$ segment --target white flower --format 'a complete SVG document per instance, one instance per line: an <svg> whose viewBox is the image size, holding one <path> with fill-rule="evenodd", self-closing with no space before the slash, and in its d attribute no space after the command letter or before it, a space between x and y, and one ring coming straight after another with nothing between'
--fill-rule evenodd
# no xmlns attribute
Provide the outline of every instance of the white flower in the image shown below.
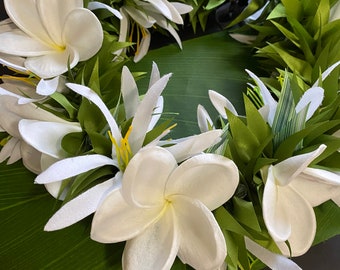
<svg viewBox="0 0 340 270"><path fill-rule="evenodd" d="M97 154L73 157L64 159L53 164L36 178L36 182L42 184L57 182L80 174L87 171L106 165L111 165L119 168L120 172L124 171L130 160L142 147L146 134L155 124L160 116L161 112L154 114L161 100L160 96L172 74L168 74L160 78L159 72L157 67L154 63L149 85L149 88L142 101L139 101L138 90L131 73L127 68L123 68L122 77L122 92L127 118L133 117L131 127L124 138L121 133L117 123L106 106L97 94L90 89L84 86L73 84L67 84L71 89L81 95L87 98L96 105L102 112L106 119L110 129L112 144L112 155L109 157ZM100 201L110 189L119 187L119 183L121 179L121 173L118 174L102 184L90 189L81 195L75 198L63 206L50 220L45 226L45 230L56 230L70 225L82 219L95 211ZM179 162L187 158L204 150L211 145L217 142L221 134L221 130L216 130L207 133L189 137L185 140L168 148L176 157ZM162 137L167 134L168 130L157 138L146 146L156 145ZM39 141L40 136L31 134L29 140L34 141ZM81 204L83 211L77 209Z"/></svg>
<svg viewBox="0 0 340 270"><path fill-rule="evenodd" d="M103 34L100 22L90 10L83 8L83 0L56 0L52 1L38 0L28 0L24 2L17 0L5 0L4 3L8 15L17 28L9 31L5 31L0 34L0 52L9 55L25 57L24 64L25 68L42 78L50 78L60 75L68 70L68 64L72 68L80 61L86 60L93 56L100 49L103 38Z"/></svg>
<svg viewBox="0 0 340 270"><path fill-rule="evenodd" d="M18 104L18 97L7 95L0 95L0 126L2 130L7 132L11 137L2 149L0 153L0 162L2 162L8 158L9 158L8 163L12 163L22 158L24 165L30 170L36 173L40 173L41 171L40 161L42 152L41 149L37 151L32 145L23 141L23 137L29 136L29 135L33 130L29 129L20 134L19 129L19 123L25 119L30 122L43 121L50 121L59 127L50 135L54 140L58 135L61 136L73 131L80 129L79 125L65 121L51 113L44 110L31 103L25 104ZM36 131L44 134L45 141L50 138L48 131L45 131L37 129ZM49 144L45 147L53 148L55 152L59 150L54 149L54 145Z"/></svg>
<svg viewBox="0 0 340 270"><path fill-rule="evenodd" d="M312 152L291 157L275 165L271 165L268 169L263 196L263 214L264 220L270 234L285 256L289 256L290 252L284 242L288 240L291 250L293 256L298 256L303 254L311 247L316 231L316 220L313 208L330 199L339 191L340 181L340 175L325 170L313 168L307 166L322 153L327 146L321 145L318 149Z"/></svg>
<svg viewBox="0 0 340 270"><path fill-rule="evenodd" d="M340 2L338 1L331 7L330 12L329 22L331 22L339 19L340 17Z"/></svg>
<svg viewBox="0 0 340 270"><path fill-rule="evenodd" d="M222 205L233 195L238 183L238 169L232 161L222 156L211 154L203 154L190 158L178 166L174 157L164 148L154 147L142 150L132 158L123 176L122 187L111 192L105 199L95 214L92 225L91 238L97 241L105 243L119 242L127 240L122 261L124 269L170 269L177 255L184 262L197 269L216 269L223 264L226 254L226 244L222 233L211 211Z"/></svg>
<svg viewBox="0 0 340 270"><path fill-rule="evenodd" d="M133 27L136 27L136 31L139 31L138 35L141 34L141 38L137 40L137 48L135 54L134 61L137 62L141 60L147 53L150 43L151 38L150 33L147 29L156 25L168 31L175 39L180 47L182 49L181 41L176 31L170 22L178 24L183 24L183 20L181 16L183 14L189 13L192 9L192 6L177 2L169 2L166 0L146 1L132 0L137 7L128 5L124 5L120 10L122 17L120 31L119 41L123 42L127 41L129 33ZM129 22L131 17L134 22ZM120 51L115 53L119 55ZM136 22L137 26L133 26Z"/></svg>

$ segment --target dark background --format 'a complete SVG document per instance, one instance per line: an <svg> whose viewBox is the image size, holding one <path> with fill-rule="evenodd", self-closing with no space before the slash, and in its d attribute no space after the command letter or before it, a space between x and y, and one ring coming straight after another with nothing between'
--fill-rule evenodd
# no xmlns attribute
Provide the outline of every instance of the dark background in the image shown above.
<svg viewBox="0 0 340 270"><path fill-rule="evenodd" d="M340 235L314 247L306 254L300 257L294 259L300 266L302 268L306 270L335 270L340 269ZM3 0L0 0L0 20L7 18L3 3ZM0 75L4 73L4 69L0 66ZM25 1L23 0L23 4Z"/></svg>

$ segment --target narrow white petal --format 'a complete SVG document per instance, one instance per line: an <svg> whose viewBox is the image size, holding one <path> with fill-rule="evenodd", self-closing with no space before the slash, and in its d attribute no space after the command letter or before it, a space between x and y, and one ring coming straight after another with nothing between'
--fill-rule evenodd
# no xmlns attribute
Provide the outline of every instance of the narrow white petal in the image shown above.
<svg viewBox="0 0 340 270"><path fill-rule="evenodd" d="M0 52L0 64L1 64L10 68L14 69L23 73L27 73L28 72L24 65L25 58L21 57L4 54Z"/></svg>
<svg viewBox="0 0 340 270"><path fill-rule="evenodd" d="M161 269L170 269L177 255L180 243L179 233L172 207L168 207L162 217L158 221L151 225L139 235L131 240L127 241L124 251L122 260L123 268L126 269L139 269L148 270Z"/></svg>
<svg viewBox="0 0 340 270"><path fill-rule="evenodd" d="M122 70L121 83L121 91L124 104L126 119L128 119L132 118L135 114L139 101L139 97L138 88L135 81L134 77L126 66L124 66Z"/></svg>
<svg viewBox="0 0 340 270"><path fill-rule="evenodd" d="M148 89L150 89L154 83L155 83L161 78L160 73L160 72L156 63L154 61L152 64L152 68L150 77Z"/></svg>
<svg viewBox="0 0 340 270"><path fill-rule="evenodd" d="M251 44L256 40L257 36L255 35L248 35L235 33L232 33L228 35L237 41L241 43L247 44L249 45Z"/></svg>
<svg viewBox="0 0 340 270"><path fill-rule="evenodd" d="M90 10L82 8L78 8L70 12L66 19L63 29L63 39L67 46L69 46L76 50L79 55L79 61L83 61L88 59L93 56L98 52L102 45L103 39L103 31L100 22L94 14Z"/></svg>
<svg viewBox="0 0 340 270"><path fill-rule="evenodd" d="M209 96L210 100L216 109L223 118L227 119L227 117L225 109L227 109L233 113L234 115L238 115L238 114L235 108L229 100L222 95L213 90L209 90Z"/></svg>
<svg viewBox="0 0 340 270"><path fill-rule="evenodd" d="M198 125L200 129L201 132L205 132L209 131L213 126L214 128L213 122L210 117L208 113L205 108L201 105L199 104L197 109L197 113Z"/></svg>
<svg viewBox="0 0 340 270"><path fill-rule="evenodd" d="M181 40L177 32L172 25L167 22L166 19L156 17L157 21L156 23L161 27L168 31L173 37L176 41L181 50L182 49L182 45Z"/></svg>
<svg viewBox="0 0 340 270"><path fill-rule="evenodd" d="M131 18L139 24L145 28L149 28L153 26L153 25L156 21L155 19L149 16L148 16L143 12L138 10L133 7L127 6L125 6L124 9Z"/></svg>
<svg viewBox="0 0 340 270"><path fill-rule="evenodd" d="M339 66L340 62L340 61L338 61L329 67L323 72L321 77L322 81L326 79L335 68ZM317 87L319 85L319 81L317 80L313 85L312 87Z"/></svg>
<svg viewBox="0 0 340 270"><path fill-rule="evenodd" d="M238 169L234 162L229 159L219 155L213 154L203 154L192 157L180 164L171 174L166 186L165 192L165 196L169 196L173 194L180 194L199 200L211 210L213 210L220 206L230 199L234 193L239 182L239 174Z"/></svg>
<svg viewBox="0 0 340 270"><path fill-rule="evenodd" d="M297 104L295 109L297 114L298 113L303 109L308 106L308 109L306 117L306 121L310 119L313 115L314 113L319 107L322 103L324 96L324 90L320 87L315 87L308 89L303 95Z"/></svg>
<svg viewBox="0 0 340 270"><path fill-rule="evenodd" d="M87 8L91 10L101 9L105 9L112 13L115 16L120 19L122 19L122 17L121 13L117 10L103 3L95 1L90 1Z"/></svg>
<svg viewBox="0 0 340 270"><path fill-rule="evenodd" d="M148 207L156 205L160 205L164 203L164 189L169 176L173 170L177 167L177 163L173 156L166 150L160 147L153 147L151 148L147 148L140 151L131 159L124 173L123 180L122 193L126 201L132 205L135 205L141 207Z"/></svg>
<svg viewBox="0 0 340 270"><path fill-rule="evenodd" d="M178 195L171 197L172 203L177 219L177 224L180 230L180 246L178 255L182 262L188 264L196 269L218 269L223 263L227 253L225 240L222 232L212 213L200 201L190 199L183 196Z"/></svg>
<svg viewBox="0 0 340 270"><path fill-rule="evenodd" d="M4 162L7 158L8 160L7 164L11 164L17 161L21 158L20 149L20 140L17 138L13 137L1 148L0 153L0 163Z"/></svg>
<svg viewBox="0 0 340 270"><path fill-rule="evenodd" d="M108 123L110 127L111 132L113 136L118 143L121 141L122 137L118 126L111 113L102 100L94 91L89 88L85 86L72 83L67 83L66 86L70 88L70 89L86 98L95 104L102 112Z"/></svg>
<svg viewBox="0 0 340 270"><path fill-rule="evenodd" d="M332 7L330 11L330 13L329 22L340 19L340 2L336 2Z"/></svg>
<svg viewBox="0 0 340 270"><path fill-rule="evenodd" d="M248 70L245 71L249 74L249 75L255 82L259 88L261 93L262 99L263 97L264 104L269 106L269 110L268 121L270 125L272 125L276 110L277 104L277 103L270 93L266 86L264 84L255 74Z"/></svg>
<svg viewBox="0 0 340 270"><path fill-rule="evenodd" d="M190 12L194 9L193 8L191 5L185 4L178 2L170 2L172 3L168 3L170 4L176 9L179 14L185 14Z"/></svg>
<svg viewBox="0 0 340 270"><path fill-rule="evenodd" d="M273 173L275 177L279 184L283 186L288 184L296 177L306 169L311 162L315 159L326 149L326 145L320 145L318 149L309 153L293 156L275 165L273 169Z"/></svg>
<svg viewBox="0 0 340 270"><path fill-rule="evenodd" d="M105 198L96 211L92 221L91 238L96 241L104 243L112 243L124 241L131 239L142 233L145 229L158 220L161 212L163 208L155 208L143 209L131 206L123 198L119 189L117 189L110 192Z"/></svg>
<svg viewBox="0 0 340 270"><path fill-rule="evenodd" d="M136 63L140 61L147 53L149 49L151 40L151 36L150 32L146 29L144 29L146 35L144 35L140 42L139 46L138 51L136 51L134 58L134 62Z"/></svg>
<svg viewBox="0 0 340 270"><path fill-rule="evenodd" d="M107 165L111 165L115 166L114 162L112 159L102 155L90 155L80 156L69 158L64 159L57 162L52 165L36 177L35 182L39 184L44 184L58 181L66 179L80 174L99 167Z"/></svg>
<svg viewBox="0 0 340 270"><path fill-rule="evenodd" d="M200 153L210 147L214 145L220 141L222 133L222 130L218 129L217 130L213 130L203 133L196 135L191 136L184 138L177 143L177 142L172 146L165 148L173 154L178 162L180 162L192 156Z"/></svg>
<svg viewBox="0 0 340 270"><path fill-rule="evenodd" d="M70 133L83 131L78 123L64 123L48 122L32 120L24 119L19 122L19 130L22 137L25 141L40 152L41 152L56 158L63 158L67 156L67 155L61 146L61 142L64 136Z"/></svg>
<svg viewBox="0 0 340 270"><path fill-rule="evenodd" d="M40 77L44 79L50 78L61 75L68 70L68 64L72 68L78 63L79 59L78 53L70 48L65 49L67 50L59 51L55 51L51 53L41 56L27 58L24 64L27 69Z"/></svg>
<svg viewBox="0 0 340 270"><path fill-rule="evenodd" d="M148 128L147 127L147 132L151 131L156 125L161 116L163 112L164 104L164 100L162 96L161 95L158 99L157 103L154 110L151 118L150 121Z"/></svg>
<svg viewBox="0 0 340 270"><path fill-rule="evenodd" d="M105 196L109 190L116 189L120 188L120 173L114 178L106 181L91 188L75 198L68 202L64 205L51 217L47 223L44 228L45 231L52 231L61 229L69 226L79 221L88 216L96 211L101 201Z"/></svg>
<svg viewBox="0 0 340 270"><path fill-rule="evenodd" d="M250 239L246 237L245 238L246 248L254 255L271 269L280 270L302 270L298 265L291 260L282 255L278 254L276 254L266 249Z"/></svg>
<svg viewBox="0 0 340 270"><path fill-rule="evenodd" d="M167 1L165 0L166 1L160 0L154 0L150 1L146 1L149 3L164 16L170 20L172 21L172 13L169 8L167 4L166 5Z"/></svg>
<svg viewBox="0 0 340 270"><path fill-rule="evenodd" d="M139 104L132 122L132 130L129 139L130 145L133 153L135 153L141 148L152 117L154 108L155 108L160 95L166 86L172 74L167 74L158 81L148 90L143 99L141 103Z"/></svg>

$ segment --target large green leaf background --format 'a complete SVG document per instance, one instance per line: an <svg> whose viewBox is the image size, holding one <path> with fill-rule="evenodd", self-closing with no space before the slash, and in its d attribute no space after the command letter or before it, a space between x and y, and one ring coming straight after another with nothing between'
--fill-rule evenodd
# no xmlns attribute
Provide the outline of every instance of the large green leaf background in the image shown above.
<svg viewBox="0 0 340 270"><path fill-rule="evenodd" d="M61 205L47 193L43 186L34 184L35 175L25 170L20 162L11 166L0 164L0 244L0 269L121 269L120 265L123 243L106 245L94 242L89 238L91 217L65 229L54 232L44 232L43 228L48 219ZM138 71L150 71L152 60L158 64L161 74L172 72L173 75L164 93L165 105L165 112L179 113L174 121L178 123L171 136L176 137L193 134L199 132L196 122L196 109L198 104L205 105L214 118L218 114L212 109L207 94L208 89L213 89L228 97L241 112L242 108L242 91L246 89L246 77L245 68L251 68L251 56L249 49L230 39L224 31L183 42L182 52L175 44L151 51L147 57L137 64L130 63L131 70ZM138 82L141 92L145 91L149 80L145 78Z"/></svg>

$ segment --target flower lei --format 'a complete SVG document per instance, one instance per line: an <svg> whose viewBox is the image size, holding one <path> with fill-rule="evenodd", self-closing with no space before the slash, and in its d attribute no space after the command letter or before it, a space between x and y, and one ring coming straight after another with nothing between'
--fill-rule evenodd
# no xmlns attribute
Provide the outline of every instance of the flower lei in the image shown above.
<svg viewBox="0 0 340 270"><path fill-rule="evenodd" d="M268 266L273 269L301 269L289 258L305 254L312 245L339 233L336 228L339 218L335 217L327 233L319 224L327 212L339 213L340 180L339 153L340 145L339 90L339 1L320 0L313 4L307 1L252 1L248 4L241 1L186 1L182 3L165 1L81 1L77 0L53 1L32 0L28 1L3 0L9 18L0 23L0 62L12 72L1 77L0 92L0 120L1 142L0 159L3 171L17 165L21 173L26 173L18 160L35 175L35 183L43 185L58 202L44 228L48 231L80 229L76 223L90 224L91 243L125 243L125 247L114 245L119 254L117 261L124 269L181 269L188 267L200 269L259 269ZM213 90L207 91L209 100L218 114L215 121L204 105L197 106L197 123L201 133L173 139L172 135L177 128L166 109L167 85L177 74L162 75L157 64L153 63L146 91L140 91L137 80L145 74L131 71L135 65L130 60L142 63L153 51L148 52L154 31L167 31L182 49L177 26L189 21L196 32L198 23L204 30L210 13L220 14L223 9L229 10L224 17L230 27L244 21L243 26L233 28L231 37L256 47L256 54L266 63L264 69L271 77L261 79L251 71L245 70L250 77L247 93L243 95L244 113L240 114L228 98ZM0 209L4 216L18 205L10 202ZM34 201L45 195L34 196L27 188L28 200ZM232 13L236 6L240 11L239 16ZM12 261L6 260L8 267L16 265Z"/></svg>

